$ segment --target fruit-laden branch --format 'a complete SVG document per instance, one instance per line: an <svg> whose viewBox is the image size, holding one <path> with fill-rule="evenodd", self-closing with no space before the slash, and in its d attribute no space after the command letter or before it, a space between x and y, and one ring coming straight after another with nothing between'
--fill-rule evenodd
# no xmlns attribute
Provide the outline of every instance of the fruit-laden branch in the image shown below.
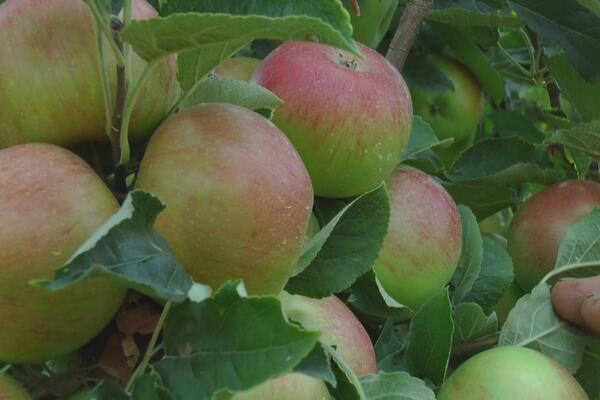
<svg viewBox="0 0 600 400"><path fill-rule="evenodd" d="M420 29L420 27L427 14L433 5L433 0L409 0L401 17L396 31L390 44L386 57L400 72L405 62L411 47L415 40Z"/></svg>

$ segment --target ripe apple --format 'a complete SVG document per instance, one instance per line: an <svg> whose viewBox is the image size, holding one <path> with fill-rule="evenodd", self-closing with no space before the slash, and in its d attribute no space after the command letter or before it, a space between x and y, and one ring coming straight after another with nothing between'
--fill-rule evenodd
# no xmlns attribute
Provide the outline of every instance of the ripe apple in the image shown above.
<svg viewBox="0 0 600 400"><path fill-rule="evenodd" d="M515 272L515 278L520 287L525 291L530 291L555 265L560 244L568 229L575 224L595 207L600 205L600 184L590 181L570 180L550 186L532 196L518 210L511 223L508 234L508 250L513 260Z"/></svg>
<svg viewBox="0 0 600 400"><path fill-rule="evenodd" d="M178 258L196 280L216 288L227 280L242 278L250 294L277 294L283 289L301 252L313 201L313 193L309 176L299 156L285 135L267 119L249 110L233 105L216 103L197 106L176 115L163 123L150 140L139 171L136 187L153 193L167 205L166 210L158 216L156 227L170 242Z"/></svg>
<svg viewBox="0 0 600 400"><path fill-rule="evenodd" d="M387 293L400 303L409 307L415 311L448 283L455 271L461 252L461 224L459 211L453 199L435 179L414 168L401 168L393 174L388 185L391 196L391 215L387 234L382 248L374 265L374 270L379 281Z"/></svg>
<svg viewBox="0 0 600 400"><path fill-rule="evenodd" d="M233 396L232 400L325 400L329 400L330 396L327 388L324 382L309 376L299 373L290 373L267 381L250 390L238 393Z"/></svg>
<svg viewBox="0 0 600 400"><path fill-rule="evenodd" d="M365 0L360 3L360 16L353 10L349 10L351 18L351 22L353 27L353 38L358 41L372 48L376 48L384 37L390 27L394 15L400 0ZM349 0L346 0L345 4L349 4Z"/></svg>
<svg viewBox="0 0 600 400"><path fill-rule="evenodd" d="M357 195L372 189L385 180L399 163L408 140L412 121L412 107L409 92L401 75L383 56L368 47L357 44L365 59L347 52L319 43L290 41L283 44L266 57L251 80L272 91L285 102L275 110L273 122L289 136L301 156L310 174L316 196L341 198Z"/></svg>
<svg viewBox="0 0 600 400"><path fill-rule="evenodd" d="M454 89L442 92L428 92L416 87L411 87L411 93L415 115L421 116L433 129L437 136L441 140L453 138L454 142L451 146L444 148L435 146L434 151L447 167L451 166L461 153L473 143L476 134L476 130L483 113L483 97L480 83L470 70L457 60L446 57L438 56L431 59L434 63L447 77L453 83Z"/></svg>
<svg viewBox="0 0 600 400"><path fill-rule="evenodd" d="M245 81L250 81L256 70L261 63L260 59L249 57L240 57L227 58L215 71L215 74L220 77L226 79L233 79Z"/></svg>
<svg viewBox="0 0 600 400"><path fill-rule="evenodd" d="M560 365L553 360L539 352L523 347L497 347L480 353L469 359L456 370L443 384L438 395L438 400L477 400L481 399L492 400L588 400L588 397L575 379Z"/></svg>
<svg viewBox="0 0 600 400"><path fill-rule="evenodd" d="M0 361L22 363L39 362L74 351L98 334L115 314L125 295L126 290L105 278L90 278L58 292L50 292L29 284L31 280L52 278L55 269L65 263L78 248L105 222L118 210L119 206L112 194L90 167L70 152L51 144L24 144L0 150L0 320L5 321L0 330Z"/></svg>
<svg viewBox="0 0 600 400"><path fill-rule="evenodd" d="M0 148L26 142L47 142L65 146L91 140L97 141L106 140L104 101L98 52L92 15L85 2L78 0L6 0L0 7L0 74L0 131ZM132 116L129 136L134 140L140 140L148 136L172 105L176 94L176 65L174 57L168 57L156 66L142 90ZM144 0L133 0L132 18L145 19L157 16L156 11ZM116 63L108 44L104 50L115 99L116 85ZM134 53L132 57L132 84L136 83L147 63Z"/></svg>
<svg viewBox="0 0 600 400"><path fill-rule="evenodd" d="M336 347L340 354L357 375L361 376L377 372L375 353L370 337L360 322L345 304L335 296L331 296L321 299L315 299L283 292L280 296L285 313L290 319L300 323L304 328L321 332L320 340L325 344Z"/></svg>
<svg viewBox="0 0 600 400"><path fill-rule="evenodd" d="M0 376L0 400L32 400L32 398L21 386L21 385L5 373L1 373Z"/></svg>

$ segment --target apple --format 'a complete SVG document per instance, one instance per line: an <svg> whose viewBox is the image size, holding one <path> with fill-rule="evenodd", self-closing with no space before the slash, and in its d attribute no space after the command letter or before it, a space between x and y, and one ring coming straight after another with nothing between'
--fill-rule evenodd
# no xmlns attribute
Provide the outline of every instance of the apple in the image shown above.
<svg viewBox="0 0 600 400"><path fill-rule="evenodd" d="M32 398L21 386L21 385L5 373L0 373L0 400L32 400Z"/></svg>
<svg viewBox="0 0 600 400"><path fill-rule="evenodd" d="M0 150L0 320L5 321L0 330L0 361L20 363L41 362L76 350L98 334L113 317L125 296L126 290L106 278L90 278L58 292L52 292L30 285L30 280L53 279L54 270L64 264L85 241L118 210L119 206L112 194L90 167L69 151L51 144L23 144Z"/></svg>
<svg viewBox="0 0 600 400"><path fill-rule="evenodd" d="M247 391L236 393L231 400L325 400L329 400L330 396L327 388L324 382L315 378L299 373L291 373L269 380Z"/></svg>
<svg viewBox="0 0 600 400"><path fill-rule="evenodd" d="M360 322L345 304L335 296L331 296L320 299L316 299L282 292L280 298L285 313L290 319L299 323L306 329L321 332L320 341L331 346L335 346L342 357L358 376L361 376L377 372L375 353L370 337Z"/></svg>
<svg viewBox="0 0 600 400"><path fill-rule="evenodd" d="M256 58L239 56L227 59L215 70L215 74L220 77L226 79L232 79L246 81L250 81L256 70L262 61Z"/></svg>
<svg viewBox="0 0 600 400"><path fill-rule="evenodd" d="M4 99L0 105L0 148L27 142L44 142L68 146L84 141L98 141L107 140L105 132L105 111L99 59L93 18L85 2L80 0L6 0L0 7L0 74L0 99ZM140 93L139 100L134 109L130 126L130 137L134 140L140 140L148 136L169 110L174 101L177 87L175 57L168 57L157 65ZM133 0L132 16L137 19L147 19L157 15L156 11L144 0ZM110 48L106 44L105 53L114 99L116 90L116 64ZM133 53L132 60L132 85L137 81L146 65L145 61Z"/></svg>
<svg viewBox="0 0 600 400"><path fill-rule="evenodd" d="M310 174L316 196L342 198L358 195L374 188L389 176L399 163L408 140L412 121L412 107L409 92L401 75L383 56L368 47L357 44L364 58L360 58L351 53L318 43L290 41L277 48L263 60L252 80L273 92L285 102L275 110L273 122L286 133L300 154Z"/></svg>
<svg viewBox="0 0 600 400"><path fill-rule="evenodd" d="M401 168L392 175L388 185L391 196L391 214L388 231L378 257L374 264L374 270L381 285L392 298L415 311L447 284L453 275L459 261L461 250L461 223L459 211L453 199L435 179L414 168Z"/></svg>
<svg viewBox="0 0 600 400"><path fill-rule="evenodd" d="M496 312L500 325L503 325L507 318L510 312L514 307L517 302L524 294L518 285L514 281L506 290L503 295L498 302L494 307L494 311Z"/></svg>
<svg viewBox="0 0 600 400"><path fill-rule="evenodd" d="M437 399L442 400L504 400L508 399L517 400L588 400L588 397L576 380L560 365L553 360L539 352L523 347L507 347L494 348L480 353L467 360L445 381L440 390Z"/></svg>
<svg viewBox="0 0 600 400"><path fill-rule="evenodd" d="M411 90L414 112L430 125L440 140L454 138L453 144L444 148L439 146L434 148L435 153L446 166L450 167L463 151L471 145L475 139L477 127L483 114L483 98L481 86L478 80L468 68L458 61L447 57L437 56L432 58L433 63L444 73L454 86L454 90L449 90L442 92L429 92L413 86Z"/></svg>
<svg viewBox="0 0 600 400"><path fill-rule="evenodd" d="M394 15L400 0L365 0L360 3L360 15L357 15L353 10L349 10L351 18L351 22L353 27L353 38L358 41L372 48L376 48L384 37L390 27ZM346 0L346 4L350 1Z"/></svg>
<svg viewBox="0 0 600 400"><path fill-rule="evenodd" d="M313 193L309 176L297 152L284 134L268 120L256 113L244 108L228 104L215 103L196 106L174 116L163 123L151 138L139 170L136 187L154 194L166 204L167 208L157 217L156 228L171 244L178 258L195 280L216 288L228 280L242 278L250 294L277 294L283 289L301 252L313 201Z"/></svg>
<svg viewBox="0 0 600 400"><path fill-rule="evenodd" d="M600 205L600 184L591 181L571 180L552 185L537 193L524 202L512 220L507 237L508 241L508 250L513 260L516 281L524 291L530 291L555 265L560 244L568 229L575 224L595 207Z"/></svg>

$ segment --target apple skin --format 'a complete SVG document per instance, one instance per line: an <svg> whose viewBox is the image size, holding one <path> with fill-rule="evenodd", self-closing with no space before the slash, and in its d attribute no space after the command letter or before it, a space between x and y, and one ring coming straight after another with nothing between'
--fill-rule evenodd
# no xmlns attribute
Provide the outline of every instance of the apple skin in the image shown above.
<svg viewBox="0 0 600 400"><path fill-rule="evenodd" d="M401 168L392 175L388 186L391 196L391 215L387 234L377 260L374 265L374 270L379 281L387 293L400 303L416 311L428 300L447 284L453 275L460 258L462 240L461 235L462 229L459 211L453 199L435 179L414 168Z"/></svg>
<svg viewBox="0 0 600 400"><path fill-rule="evenodd" d="M21 385L9 376L5 374L0 374L0 399L3 400L34 400L21 386Z"/></svg>
<svg viewBox="0 0 600 400"><path fill-rule="evenodd" d="M227 58L215 71L215 75L225 79L231 79L240 80L248 82L252 77L260 64L261 60L256 58L248 57L240 57Z"/></svg>
<svg viewBox="0 0 600 400"><path fill-rule="evenodd" d="M437 400L508 400L588 400L588 397L578 383L562 366L543 354L527 348L506 346L494 348L480 353L467 360L444 382L438 394Z"/></svg>
<svg viewBox="0 0 600 400"><path fill-rule="evenodd" d="M58 292L51 292L28 284L32 280L53 278L54 270L64 264L79 247L118 210L119 206L112 194L90 167L69 151L51 144L23 144L0 151L0 320L8 321L0 331L0 360L15 363L39 362L74 351L96 336L113 317L125 296L126 290L106 278L90 278Z"/></svg>
<svg viewBox="0 0 600 400"><path fill-rule="evenodd" d="M92 15L84 1L77 0L8 0L0 6L0 42L4 43L0 50L0 148L22 143L35 142L44 142L68 146L84 141L106 141L104 101L98 52ZM148 136L169 110L174 101L177 89L175 57L171 56L162 61L155 68L141 92L133 112L130 128L130 138L136 142ZM132 18L144 19L156 16L156 11L144 0L133 0ZM116 90L116 65L113 55L107 44L105 52L114 98ZM145 61L133 53L132 58L132 84L136 82L146 65Z"/></svg>
<svg viewBox="0 0 600 400"><path fill-rule="evenodd" d="M236 393L231 400L325 400L329 400L330 396L327 388L324 382L306 375L299 373L290 373L267 381L250 390Z"/></svg>
<svg viewBox="0 0 600 400"><path fill-rule="evenodd" d="M353 28L353 38L358 41L372 48L376 48L384 37L390 27L395 12L399 4L399 0L368 0L360 2L360 15L356 15L353 9L349 11ZM346 0L347 5L350 0Z"/></svg>
<svg viewBox="0 0 600 400"><path fill-rule="evenodd" d="M362 60L350 53L322 44L306 42L289 41L277 48L263 60L252 80L273 92L285 102L275 110L273 122L286 133L300 154L310 174L316 196L339 198L355 196L374 188L389 176L401 160L410 132L412 121L412 106L409 92L401 75L385 58L375 51L361 44L356 44L364 56Z"/></svg>
<svg viewBox="0 0 600 400"><path fill-rule="evenodd" d="M283 289L301 252L313 202L313 193L309 176L299 156L286 136L268 120L256 113L234 105L216 103L197 106L177 114L162 124L151 138L139 170L136 187L153 193L163 201L168 208L157 217L156 228L171 244L178 258L197 281L217 288L227 280L242 278L250 294L277 294Z"/></svg>
<svg viewBox="0 0 600 400"><path fill-rule="evenodd" d="M528 292L550 271L554 268L558 254L560 243L569 228L590 212L595 207L600 205L600 184L590 181L571 180L552 185L537 193L524 202L512 220L507 237L508 241L508 251L513 261L516 281L523 290Z"/></svg>
<svg viewBox="0 0 600 400"><path fill-rule="evenodd" d="M454 89L439 93L427 92L411 86L411 93L415 115L421 116L433 129L438 138L442 140L450 138L454 139L453 144L445 148L438 146L433 149L442 162L449 168L462 152L472 144L475 138L476 130L483 113L483 96L480 83L470 70L459 61L446 57L437 56L432 58L433 63L441 70L454 85Z"/></svg>
<svg viewBox="0 0 600 400"><path fill-rule="evenodd" d="M285 313L290 319L300 323L306 329L321 332L320 340L327 345L335 346L342 357L359 377L377 372L375 352L370 337L360 322L347 306L335 296L331 296L320 299L316 299L282 292L280 298Z"/></svg>

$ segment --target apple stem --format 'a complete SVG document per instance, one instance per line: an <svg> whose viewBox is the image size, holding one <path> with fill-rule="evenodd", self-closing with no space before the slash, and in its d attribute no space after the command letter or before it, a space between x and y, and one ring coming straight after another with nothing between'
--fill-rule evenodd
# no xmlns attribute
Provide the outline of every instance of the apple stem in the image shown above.
<svg viewBox="0 0 600 400"><path fill-rule="evenodd" d="M403 13L400 19L398 27L393 37L386 55L386 59L392 63L401 72L410 50L419 32L421 25L427 14L433 5L433 0L409 0Z"/></svg>
<svg viewBox="0 0 600 400"><path fill-rule="evenodd" d="M159 336L162 330L164 323L172 305L172 301L168 301L165 305L163 309L154 331L142 360L130 378L126 386L125 390L129 393L137 377L142 374L146 369L152 358L155 354L154 350Z"/></svg>

